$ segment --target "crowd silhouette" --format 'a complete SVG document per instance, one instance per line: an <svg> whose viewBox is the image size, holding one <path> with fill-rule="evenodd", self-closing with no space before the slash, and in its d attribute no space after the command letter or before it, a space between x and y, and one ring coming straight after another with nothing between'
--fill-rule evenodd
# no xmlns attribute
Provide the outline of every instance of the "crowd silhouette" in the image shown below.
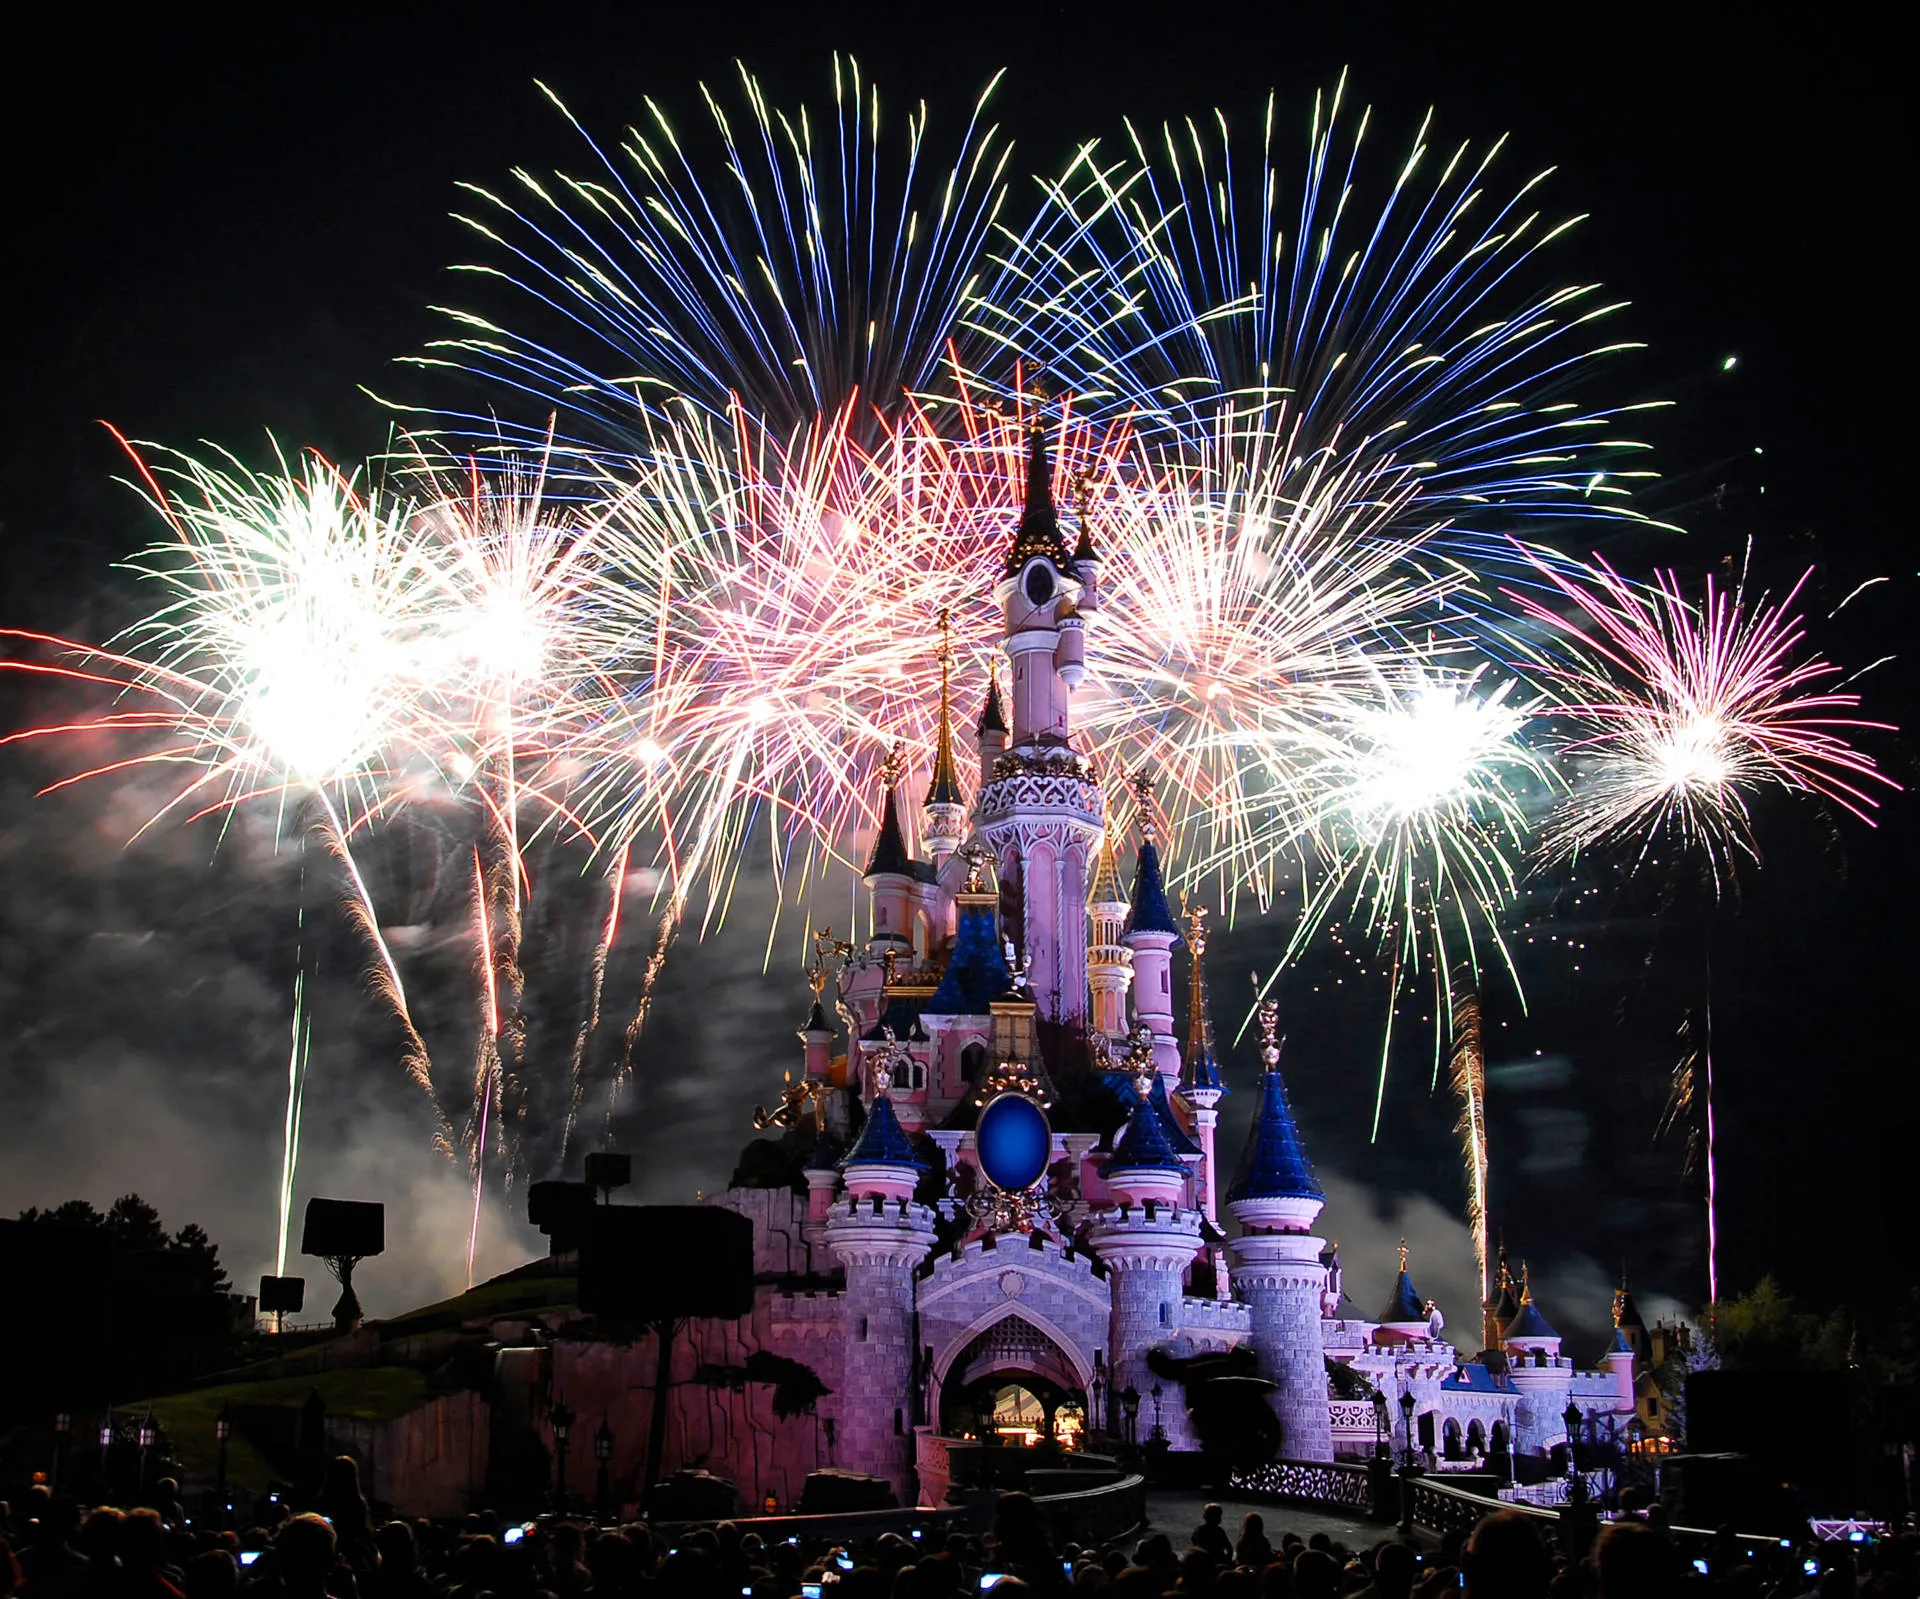
<svg viewBox="0 0 1920 1599"><path fill-rule="evenodd" d="M1353 1547L1325 1533L1267 1532L1286 1512L1246 1513L1235 1532L1215 1504L1183 1541L1161 1531L1091 1547L1057 1537L1036 1501L1021 1492L1001 1495L987 1533L921 1528L841 1542L766 1536L730 1521L664 1533L643 1523L607 1527L558 1517L517 1523L483 1512L456 1521L376 1520L350 1457L332 1461L309 1505L297 1509L272 1496L251 1507L250 1525L238 1530L197 1526L181 1506L175 1484L162 1480L147 1507L82 1506L37 1486L24 1506L0 1506L0 1599L769 1599L1022 1599L1335 1599L1352 1594L1371 1599L1654 1599L1698 1595L1753 1599L1835 1599L1844 1594L1920 1599L1920 1539L1908 1534L1859 1545L1785 1541L1762 1552L1728 1532L1703 1554L1679 1547L1658 1517L1616 1519L1577 1557L1555 1543L1555 1523L1509 1509L1434 1544L1392 1537Z"/></svg>

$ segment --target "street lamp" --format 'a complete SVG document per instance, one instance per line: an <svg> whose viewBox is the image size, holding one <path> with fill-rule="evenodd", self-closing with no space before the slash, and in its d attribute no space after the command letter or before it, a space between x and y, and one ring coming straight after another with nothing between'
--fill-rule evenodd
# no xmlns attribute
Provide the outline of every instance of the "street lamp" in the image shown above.
<svg viewBox="0 0 1920 1599"><path fill-rule="evenodd" d="M139 1424L138 1439L140 1454L139 1479L139 1490L143 1498L146 1492L148 1455L157 1440L157 1429L154 1417L150 1407Z"/></svg>
<svg viewBox="0 0 1920 1599"><path fill-rule="evenodd" d="M1141 1396L1137 1389L1130 1384L1120 1395L1125 1422L1126 1437L1129 1448L1134 1447L1136 1440L1136 1428Z"/></svg>
<svg viewBox="0 0 1920 1599"><path fill-rule="evenodd" d="M1166 1438L1161 1422L1161 1411L1163 1392L1161 1384L1157 1380L1149 1392L1154 1405L1154 1423L1149 1442L1163 1442Z"/></svg>
<svg viewBox="0 0 1920 1599"><path fill-rule="evenodd" d="M1569 1503L1577 1503L1582 1496L1582 1482L1577 1465L1576 1442L1582 1422L1582 1414L1577 1404L1571 1401L1562 1417L1567 1439L1569 1490Z"/></svg>
<svg viewBox="0 0 1920 1599"><path fill-rule="evenodd" d="M1372 1399L1375 1430L1375 1459L1388 1459L1390 1454L1387 1438L1391 1426L1389 1404L1384 1392L1376 1390Z"/></svg>
<svg viewBox="0 0 1920 1599"><path fill-rule="evenodd" d="M555 1514L564 1514L566 1501L567 1449L575 1414L562 1400L556 1399L549 1411L548 1417L555 1441Z"/></svg>
<svg viewBox="0 0 1920 1599"><path fill-rule="evenodd" d="M1090 1383L1092 1407L1091 1425L1090 1430L1095 1427L1103 1433L1107 1431L1110 1423L1103 1404L1106 1386L1103 1376L1103 1369L1097 1364Z"/></svg>
<svg viewBox="0 0 1920 1599"><path fill-rule="evenodd" d="M593 1438L593 1450L597 1471L597 1494L600 1518L603 1523L612 1521L611 1494L609 1474L615 1439L605 1415Z"/></svg>
<svg viewBox="0 0 1920 1599"><path fill-rule="evenodd" d="M215 1430L218 1447L216 1491L224 1512L226 1504L226 1491L228 1460L228 1448L232 1427L229 1408L224 1405L215 1422Z"/></svg>

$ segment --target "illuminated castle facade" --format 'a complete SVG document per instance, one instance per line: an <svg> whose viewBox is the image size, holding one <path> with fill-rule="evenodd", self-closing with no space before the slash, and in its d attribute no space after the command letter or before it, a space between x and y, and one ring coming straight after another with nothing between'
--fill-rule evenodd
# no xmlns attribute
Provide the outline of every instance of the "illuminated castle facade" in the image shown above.
<svg viewBox="0 0 1920 1599"><path fill-rule="evenodd" d="M891 762L866 871L872 919L864 941L821 939L799 1070L762 1130L781 1130L800 1177L712 1198L754 1219L759 1290L751 1318L692 1326L675 1357L668 1465L700 1464L783 1506L796 1501L807 1472L828 1465L885 1478L905 1502L938 1503L947 1487L952 1440L991 1429L1191 1450L1207 1441L1206 1356L1269 1407L1279 1455L1308 1462L1375 1453L1381 1433L1442 1463L1545 1453L1564 1436L1566 1407L1624 1420L1635 1410L1636 1355L1624 1331L1594 1369L1578 1371L1526 1286L1502 1272L1502 1301L1485 1306L1485 1356L1466 1357L1444 1339L1440 1314L1414 1290L1404 1250L1389 1302L1372 1320L1349 1314L1337 1252L1315 1231L1325 1202L1288 1102L1269 1010L1252 1133L1230 1172L1215 1147L1217 1108L1228 1091L1211 1044L1201 918L1175 919L1150 826L1124 874L1107 818L1106 780L1075 745L1073 709L1101 612L1101 561L1084 524L1070 550L1054 505L1045 440L1031 439L1025 503L998 582L1010 692L985 684L967 782L945 686L936 751L919 806L898 760ZM653 1358L583 1340L554 1346L553 1383L581 1413L619 1405L635 1437L648 1419L626 1363ZM750 1363L759 1351L808 1368L827 1391L808 1415L783 1415ZM1175 1016L1174 962L1186 965L1186 1015Z"/></svg>

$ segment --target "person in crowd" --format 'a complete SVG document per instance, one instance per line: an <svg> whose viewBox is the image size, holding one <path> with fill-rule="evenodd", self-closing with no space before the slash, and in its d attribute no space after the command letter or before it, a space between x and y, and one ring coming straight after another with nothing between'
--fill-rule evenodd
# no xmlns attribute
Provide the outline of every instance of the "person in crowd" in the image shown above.
<svg viewBox="0 0 1920 1599"><path fill-rule="evenodd" d="M1233 1553L1232 1542L1222 1524L1224 1515L1223 1507L1215 1502L1204 1505L1201 1523L1193 1529L1190 1539L1191 1546L1207 1553L1222 1561L1229 1560Z"/></svg>
<svg viewBox="0 0 1920 1599"><path fill-rule="evenodd" d="M1240 1534L1233 1551L1234 1564L1252 1571L1260 1571L1273 1562L1274 1550L1265 1534L1263 1517L1259 1513L1251 1512L1243 1517Z"/></svg>
<svg viewBox="0 0 1920 1599"><path fill-rule="evenodd" d="M1518 1511L1508 1510L1489 1516L1478 1523L1466 1549L1466 1593L1470 1599L1546 1599L1550 1572L1547 1551L1531 1519Z"/></svg>

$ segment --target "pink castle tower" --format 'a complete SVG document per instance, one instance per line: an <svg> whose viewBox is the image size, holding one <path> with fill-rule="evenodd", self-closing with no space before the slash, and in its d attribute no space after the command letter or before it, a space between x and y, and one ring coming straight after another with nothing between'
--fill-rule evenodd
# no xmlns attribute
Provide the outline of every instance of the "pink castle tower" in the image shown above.
<svg viewBox="0 0 1920 1599"><path fill-rule="evenodd" d="M1012 720L1007 751L994 760L979 797L978 821L997 862L1008 927L1025 961L1040 1022L1073 1031L1084 1025L1088 1003L1086 912L1089 865L1104 830L1104 800L1089 763L1072 748L1070 689L1084 678L1084 632L1091 589L1083 585L1064 545L1055 510L1045 435L1037 426L1030 434L1025 503L996 593L1004 613L1004 647L1012 665Z"/></svg>

